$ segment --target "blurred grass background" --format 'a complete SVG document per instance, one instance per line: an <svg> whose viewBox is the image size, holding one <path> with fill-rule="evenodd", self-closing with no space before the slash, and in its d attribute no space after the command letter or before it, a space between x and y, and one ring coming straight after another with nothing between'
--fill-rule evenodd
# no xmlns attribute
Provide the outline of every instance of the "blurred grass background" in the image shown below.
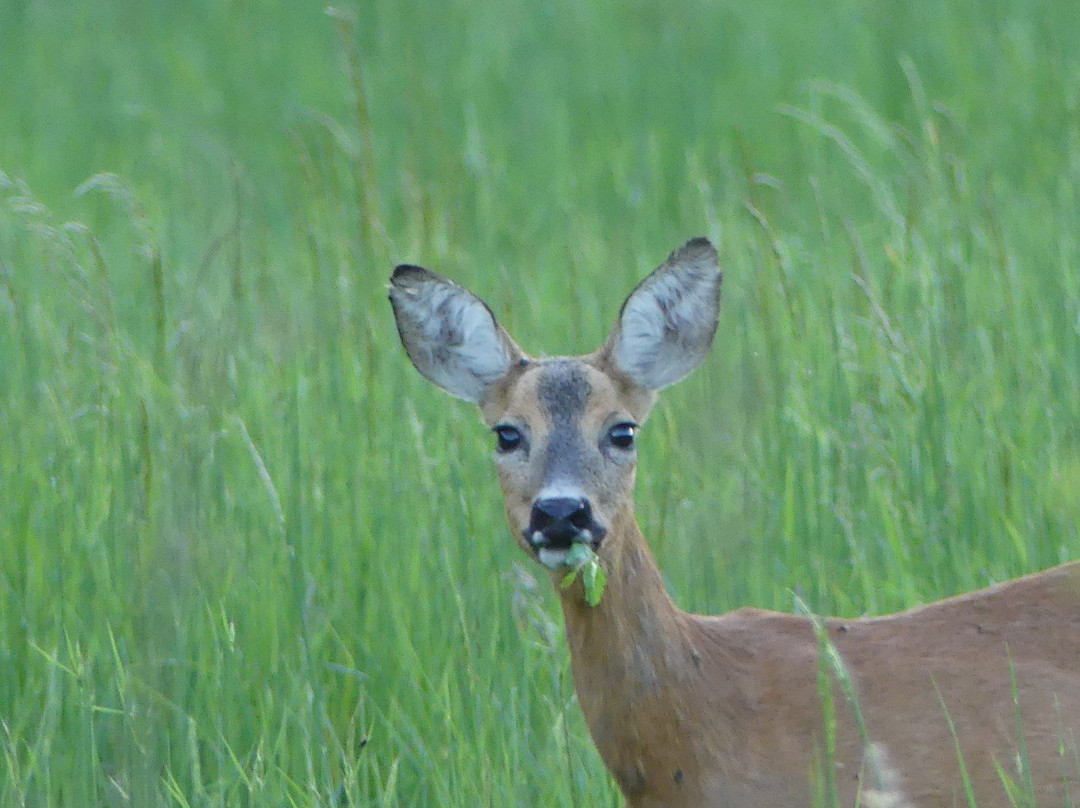
<svg viewBox="0 0 1080 808"><path fill-rule="evenodd" d="M599 343L633 283L688 237L704 233L719 242L726 274L720 334L705 368L666 395L642 437L638 514L680 605L715 612L747 604L791 610L793 590L820 612L883 613L1080 557L1080 6L1072 0L694 2L364 2L331 9L307 2L71 3L7 0L0 4L0 785L0 805L332 805L339 790L356 806L619 805L575 707L555 603L509 538L488 457L491 441L471 409L428 388L398 346L383 287L394 262L420 262L470 285L531 352L584 352Z"/></svg>

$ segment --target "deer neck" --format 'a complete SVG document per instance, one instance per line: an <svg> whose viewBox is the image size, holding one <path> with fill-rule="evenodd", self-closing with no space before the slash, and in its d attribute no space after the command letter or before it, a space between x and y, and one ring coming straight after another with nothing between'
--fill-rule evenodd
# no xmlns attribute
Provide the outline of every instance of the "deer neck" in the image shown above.
<svg viewBox="0 0 1080 808"><path fill-rule="evenodd" d="M560 591L575 687L580 705L599 752L628 795L642 787L664 763L649 760L645 749L659 749L679 760L665 776L671 776L697 754L688 746L696 741L684 730L707 681L711 698L738 701L739 694L723 692L729 686L722 677L711 677L703 668L725 657L714 638L705 639L697 619L679 610L668 595L659 570L631 511L616 520L606 540L609 552L600 551L608 582L598 606L586 604L580 583Z"/></svg>
<svg viewBox="0 0 1080 808"><path fill-rule="evenodd" d="M599 551L608 582L597 606L587 605L580 583L559 591L575 677L595 672L616 676L625 683L651 687L659 677L677 672L679 668L693 663L694 650L687 635L688 615L677 608L666 591L659 569L631 511L627 510L616 518L606 541L609 552ZM611 686L609 678L602 686Z"/></svg>

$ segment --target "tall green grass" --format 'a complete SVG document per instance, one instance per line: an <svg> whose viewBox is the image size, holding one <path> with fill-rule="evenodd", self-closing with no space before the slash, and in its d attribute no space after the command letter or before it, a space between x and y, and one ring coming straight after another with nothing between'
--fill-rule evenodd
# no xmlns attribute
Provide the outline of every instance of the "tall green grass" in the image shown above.
<svg viewBox="0 0 1080 808"><path fill-rule="evenodd" d="M724 308L714 354L694 377L668 393L642 436L639 514L679 603L703 612L751 604L792 610L792 589L817 613L884 613L1080 556L1080 10L1069 0L1028 3L675 3L362 3L333 10L306 3L83 4L11 2L0 9L0 628L0 805L331 805L340 791L356 806L619 805L574 703L554 600L509 538L488 457L490 440L471 409L436 393L410 369L395 335L383 286L395 261L421 262L463 281L484 297L529 352L582 352L600 342L632 284L689 235L708 234L719 242L726 271Z"/></svg>

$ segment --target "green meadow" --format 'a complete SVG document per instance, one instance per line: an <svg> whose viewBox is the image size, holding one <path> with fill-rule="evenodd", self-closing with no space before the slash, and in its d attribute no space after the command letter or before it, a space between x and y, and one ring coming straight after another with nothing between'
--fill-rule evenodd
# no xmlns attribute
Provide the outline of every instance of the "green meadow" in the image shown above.
<svg viewBox="0 0 1080 808"><path fill-rule="evenodd" d="M640 437L638 516L679 605L703 613L753 606L845 615L884 614L1080 557L1080 5L1074 0L673 1L665 4L595 0L312 3L259 0L167 2L4 0L0 4L0 806L621 806L575 704L556 597L507 530L490 457L494 444L474 409L433 389L407 363L385 297L394 264L420 263L472 287L531 354L582 353L601 343L632 285L690 236L709 235L721 249L725 297L714 351L694 376L666 393Z"/></svg>

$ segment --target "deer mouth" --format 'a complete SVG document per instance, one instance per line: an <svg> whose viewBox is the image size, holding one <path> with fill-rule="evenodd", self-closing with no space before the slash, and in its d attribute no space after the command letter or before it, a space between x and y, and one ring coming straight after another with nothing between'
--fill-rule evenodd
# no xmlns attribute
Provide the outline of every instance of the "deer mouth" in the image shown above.
<svg viewBox="0 0 1080 808"><path fill-rule="evenodd" d="M550 569L565 567L567 558L574 544L584 544L594 550L598 546L604 535L604 528L596 521L588 499L578 496L545 496L537 498L533 504L529 524L523 531L524 540L533 550L540 562Z"/></svg>
<svg viewBox="0 0 1080 808"><path fill-rule="evenodd" d="M591 529L585 529L575 532L572 536L560 535L552 536L541 531L525 531L526 540L540 563L552 570L568 567L566 560L575 544L583 544L594 550L598 548L602 540L604 531L599 526L595 526Z"/></svg>

